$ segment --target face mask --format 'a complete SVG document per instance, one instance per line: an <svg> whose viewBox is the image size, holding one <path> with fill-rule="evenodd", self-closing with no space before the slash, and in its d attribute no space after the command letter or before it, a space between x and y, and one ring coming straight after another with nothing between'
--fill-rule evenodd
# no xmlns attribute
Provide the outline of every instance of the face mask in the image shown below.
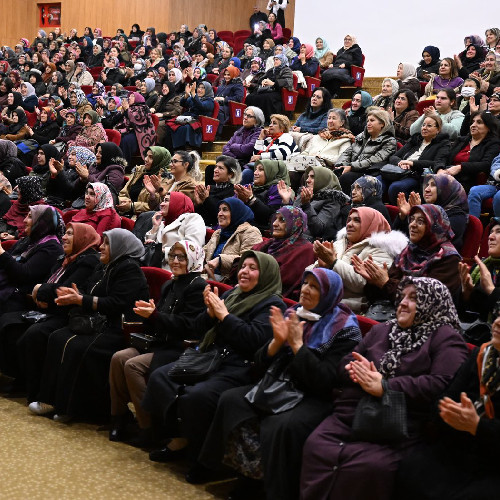
<svg viewBox="0 0 500 500"><path fill-rule="evenodd" d="M474 96L475 94L475 89L472 87L462 87L461 91L461 95L464 97L468 98Z"/></svg>
<svg viewBox="0 0 500 500"><path fill-rule="evenodd" d="M135 63L134 66L134 70L136 71L140 71L142 69L142 65L139 63Z"/></svg>

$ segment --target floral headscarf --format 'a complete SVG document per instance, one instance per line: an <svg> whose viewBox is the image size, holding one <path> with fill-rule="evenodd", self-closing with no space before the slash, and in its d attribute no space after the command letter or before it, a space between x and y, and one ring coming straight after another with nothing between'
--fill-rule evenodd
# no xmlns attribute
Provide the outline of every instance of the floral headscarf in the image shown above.
<svg viewBox="0 0 500 500"><path fill-rule="evenodd" d="M284 238L275 238L274 235L268 249L268 253L272 255L286 247L293 245L302 235L304 231L307 231L307 215L298 207L288 205L282 207L278 210L277 210L272 219L273 223L279 213L285 220L286 224L286 233Z"/></svg>
<svg viewBox="0 0 500 500"><path fill-rule="evenodd" d="M17 179L17 184L19 192L21 196L19 201L27 205L33 204L43 198L43 194L42 181L41 177L35 176L24 176Z"/></svg>
<svg viewBox="0 0 500 500"><path fill-rule="evenodd" d="M380 199L382 198L383 190L381 182L376 178L372 176L368 175L364 175L356 180L351 187L351 192L353 187L357 185L361 188L362 192L363 199L363 203L365 206L370 198L374 200Z"/></svg>
<svg viewBox="0 0 500 500"><path fill-rule="evenodd" d="M251 61L252 62L258 62L259 66L259 68L255 73L252 69L251 72L252 74L256 74L264 70L265 64L263 60L259 57L253 57Z"/></svg>
<svg viewBox="0 0 500 500"><path fill-rule="evenodd" d="M103 183L96 182L92 183L88 183L87 188L91 187L94 191L96 200L96 205L92 211L96 212L110 208L114 208L113 198L108 186Z"/></svg>
<svg viewBox="0 0 500 500"><path fill-rule="evenodd" d="M77 100L77 104L80 105L84 104L86 101L86 97L84 92L80 89L76 89L71 92L72 95L74 93L76 96Z"/></svg>
<svg viewBox="0 0 500 500"><path fill-rule="evenodd" d="M468 214L469 212L468 197L461 183L457 181L454 177L447 175L437 175L432 174L424 176L423 189L425 189L430 179L434 179L437 190L437 198L435 204L440 206L445 210L448 215L453 214Z"/></svg>
<svg viewBox="0 0 500 500"><path fill-rule="evenodd" d="M187 258L187 273L198 272L202 272L204 263L205 255L203 248L196 243L188 240L181 240L170 246L172 251L176 246L181 248L185 251Z"/></svg>
<svg viewBox="0 0 500 500"><path fill-rule="evenodd" d="M89 166L95 164L97 160L95 154L87 148L82 146L72 146L68 149L68 153L75 152L77 161L83 165Z"/></svg>

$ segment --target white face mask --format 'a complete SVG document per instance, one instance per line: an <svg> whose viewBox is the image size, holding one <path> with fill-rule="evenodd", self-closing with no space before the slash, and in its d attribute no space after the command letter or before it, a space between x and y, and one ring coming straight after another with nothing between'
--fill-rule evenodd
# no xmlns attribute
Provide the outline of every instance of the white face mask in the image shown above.
<svg viewBox="0 0 500 500"><path fill-rule="evenodd" d="M461 91L461 95L464 97L468 98L474 96L475 94L475 88L473 87L462 87Z"/></svg>
<svg viewBox="0 0 500 500"><path fill-rule="evenodd" d="M142 69L142 65L139 63L135 63L134 66L134 70L136 71L140 71Z"/></svg>

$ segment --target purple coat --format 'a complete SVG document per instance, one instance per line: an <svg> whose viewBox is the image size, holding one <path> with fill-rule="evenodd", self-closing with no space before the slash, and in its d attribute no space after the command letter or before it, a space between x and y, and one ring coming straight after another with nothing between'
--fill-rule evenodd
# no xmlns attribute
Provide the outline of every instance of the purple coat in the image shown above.
<svg viewBox="0 0 500 500"><path fill-rule="evenodd" d="M261 131L261 127L247 128L242 126L238 129L227 143L223 146L223 154L240 160L245 164L249 162L250 158L253 154L253 149Z"/></svg>
<svg viewBox="0 0 500 500"><path fill-rule="evenodd" d="M118 192L121 190L124 184L124 168L122 165L114 164L110 164L101 171L97 169L95 165L89 168L89 176L87 182L105 182L106 177L108 177L110 183L113 184Z"/></svg>
<svg viewBox="0 0 500 500"><path fill-rule="evenodd" d="M301 484L301 500L313 500L340 498L349 500L369 498L373 500L391 498L395 476L402 454L418 442L420 425L429 417L432 405L452 380L453 376L467 356L467 348L462 336L450 326L441 326L433 333L420 349L402 356L400 365L396 372L396 376L388 381L389 389L405 392L408 414L409 439L396 444L386 444L351 441L351 427L358 402L365 393L359 386L351 381L344 367L352 359L352 355L347 355L340 364L340 376L344 383L342 394L336 399L333 414L326 418L309 437L304 448ZM378 367L383 354L389 350L388 334L391 326L385 323L374 326L355 349Z"/></svg>

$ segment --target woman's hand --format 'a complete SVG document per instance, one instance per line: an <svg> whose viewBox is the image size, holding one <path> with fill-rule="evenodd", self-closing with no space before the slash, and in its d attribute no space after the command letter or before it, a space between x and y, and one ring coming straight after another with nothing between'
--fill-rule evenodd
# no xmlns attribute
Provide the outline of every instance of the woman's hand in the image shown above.
<svg viewBox="0 0 500 500"><path fill-rule="evenodd" d="M285 182L282 180L280 180L277 186L278 192L282 200L283 205L288 205L290 202L293 192L290 186L287 186Z"/></svg>
<svg viewBox="0 0 500 500"><path fill-rule="evenodd" d="M161 211L157 212L153 215L152 220L153 228L157 231L159 227L161 224L163 217Z"/></svg>
<svg viewBox="0 0 500 500"><path fill-rule="evenodd" d="M234 186L236 196L242 201L246 204L252 198L253 194L253 190L251 186L246 186L238 184Z"/></svg>
<svg viewBox="0 0 500 500"><path fill-rule="evenodd" d="M320 242L319 240L315 240L313 244L313 250L318 260L319 267L327 268L331 269L334 263L337 259L337 255L333 243L329 241Z"/></svg>
<svg viewBox="0 0 500 500"><path fill-rule="evenodd" d="M468 265L462 262L459 262L458 269L461 281L462 289L462 296L464 301L468 301L472 292L474 288L474 285L471 278Z"/></svg>
<svg viewBox="0 0 500 500"><path fill-rule="evenodd" d="M207 285L204 290L203 293L204 302L207 307L207 313L211 318L215 318L215 313L209 302L209 294L212 293L210 285Z"/></svg>
<svg viewBox="0 0 500 500"><path fill-rule="evenodd" d="M262 128L260 133L258 137L258 140L264 140L268 135L268 129L266 128Z"/></svg>
<svg viewBox="0 0 500 500"><path fill-rule="evenodd" d="M219 321L223 321L229 313L224 303L224 300L220 299L218 295L218 289L214 287L214 291L209 293L207 298L209 305L212 309L215 316Z"/></svg>
<svg viewBox="0 0 500 500"><path fill-rule="evenodd" d="M475 261L479 268L480 274L480 285L483 291L489 296L495 289L490 272L486 266L476 254Z"/></svg>
<svg viewBox="0 0 500 500"><path fill-rule="evenodd" d="M139 300L135 302L135 306L132 310L138 315L145 318L149 318L154 311L156 307L155 308L155 303L153 299L150 299L149 302L143 301L144 300Z"/></svg>
<svg viewBox="0 0 500 500"><path fill-rule="evenodd" d="M311 188L303 186L301 189L301 206L305 205L310 202L313 196L313 188Z"/></svg>
<svg viewBox="0 0 500 500"><path fill-rule="evenodd" d="M294 354L296 354L303 345L303 326L305 323L304 321L300 321L295 311L292 311L287 319L288 327L288 342Z"/></svg>
<svg viewBox="0 0 500 500"><path fill-rule="evenodd" d="M143 179L143 183L145 188L151 196L156 194L156 189L150 176L148 175L144 175Z"/></svg>
<svg viewBox="0 0 500 500"><path fill-rule="evenodd" d="M31 136L30 137L34 135L34 133L31 127L27 125L26 124L27 135Z"/></svg>
<svg viewBox="0 0 500 500"><path fill-rule="evenodd" d="M413 166L413 161L409 160L401 160L397 165L403 169L408 170Z"/></svg>
<svg viewBox="0 0 500 500"><path fill-rule="evenodd" d="M80 162L76 162L75 167L75 169L77 173L80 177L81 182L86 182L89 176L88 168L84 165L83 166Z"/></svg>
<svg viewBox="0 0 500 500"><path fill-rule="evenodd" d="M467 396L465 392L462 392L460 398L460 404L447 397L441 399L438 406L439 408L440 416L443 420L446 423L455 429L461 431L468 432L474 436L476 433L480 418L471 400Z"/></svg>
<svg viewBox="0 0 500 500"><path fill-rule="evenodd" d="M76 305L82 305L82 296L78 290L76 284L72 283L72 287L59 287L56 291L57 297L54 302L59 306Z"/></svg>
<svg viewBox="0 0 500 500"><path fill-rule="evenodd" d="M64 168L63 163L59 161L54 158L49 159L49 168L51 173L55 176Z"/></svg>
<svg viewBox="0 0 500 500"><path fill-rule="evenodd" d="M324 130L320 131L318 135L324 140L329 140L333 137L332 136L328 129L322 129Z"/></svg>
<svg viewBox="0 0 500 500"><path fill-rule="evenodd" d="M286 341L288 337L289 324L288 324L279 308L275 306L271 306L270 311L270 322L273 329L273 338L268 347L268 356L272 357L277 353Z"/></svg>
<svg viewBox="0 0 500 500"><path fill-rule="evenodd" d="M12 240L16 237L7 232L3 232L1 233L0 234L0 240L3 241ZM0 246L0 255L6 251L1 246L1 245Z"/></svg>
<svg viewBox="0 0 500 500"><path fill-rule="evenodd" d="M215 271L219 265L219 258L217 257L207 262L206 261L205 269L209 275L211 279L215 279Z"/></svg>
<svg viewBox="0 0 500 500"><path fill-rule="evenodd" d="M462 62L459 56L455 54L453 57L454 60L456 64L458 69L461 69L463 66Z"/></svg>
<svg viewBox="0 0 500 500"><path fill-rule="evenodd" d="M250 159L250 162L254 162L255 163L257 161L261 160L261 155L257 155L259 154L256 155L252 155Z"/></svg>
<svg viewBox="0 0 500 500"><path fill-rule="evenodd" d="M381 288L389 281L388 269L386 261L383 263L383 267L378 266L373 260L370 254L367 259L363 263L366 274L364 277L361 273L358 273L365 278L367 282Z"/></svg>
<svg viewBox="0 0 500 500"><path fill-rule="evenodd" d="M358 274L367 281L370 277L366 268L365 269L364 261L356 254L354 254L351 258L351 264L353 267L355 272Z"/></svg>
<svg viewBox="0 0 500 500"><path fill-rule="evenodd" d="M116 209L120 212L125 213L131 210L131 200L125 199L126 198L121 198L120 200L119 198L119 202L116 206Z"/></svg>
<svg viewBox="0 0 500 500"><path fill-rule="evenodd" d="M409 196L409 201L408 199L411 208L413 208L413 207L421 204L421 199L419 194L413 191L412 191Z"/></svg>
<svg viewBox="0 0 500 500"><path fill-rule="evenodd" d="M156 192L159 192L161 188L161 179L159 175L154 175L149 176L149 180L150 180Z"/></svg>
<svg viewBox="0 0 500 500"><path fill-rule="evenodd" d="M300 132L301 128L302 127L292 126L291 129L291 131L296 132Z"/></svg>
<svg viewBox="0 0 500 500"><path fill-rule="evenodd" d="M195 205L202 205L209 196L210 192L210 186L205 186L201 184L197 184L195 188L194 193Z"/></svg>
<svg viewBox="0 0 500 500"><path fill-rule="evenodd" d="M434 106L430 106L423 109L423 113L425 117L432 115L435 113L435 109Z"/></svg>
<svg viewBox="0 0 500 500"><path fill-rule="evenodd" d="M382 374L378 372L373 362L370 362L364 357L358 353L354 352L353 353L354 360L347 364L345 368L348 372L351 379L354 383L358 383L364 391L374 396L380 397L383 395L382 380Z"/></svg>
<svg viewBox="0 0 500 500"><path fill-rule="evenodd" d="M462 169L461 165L455 165L447 168L444 173L448 174L449 175L454 176L458 175L461 171Z"/></svg>

